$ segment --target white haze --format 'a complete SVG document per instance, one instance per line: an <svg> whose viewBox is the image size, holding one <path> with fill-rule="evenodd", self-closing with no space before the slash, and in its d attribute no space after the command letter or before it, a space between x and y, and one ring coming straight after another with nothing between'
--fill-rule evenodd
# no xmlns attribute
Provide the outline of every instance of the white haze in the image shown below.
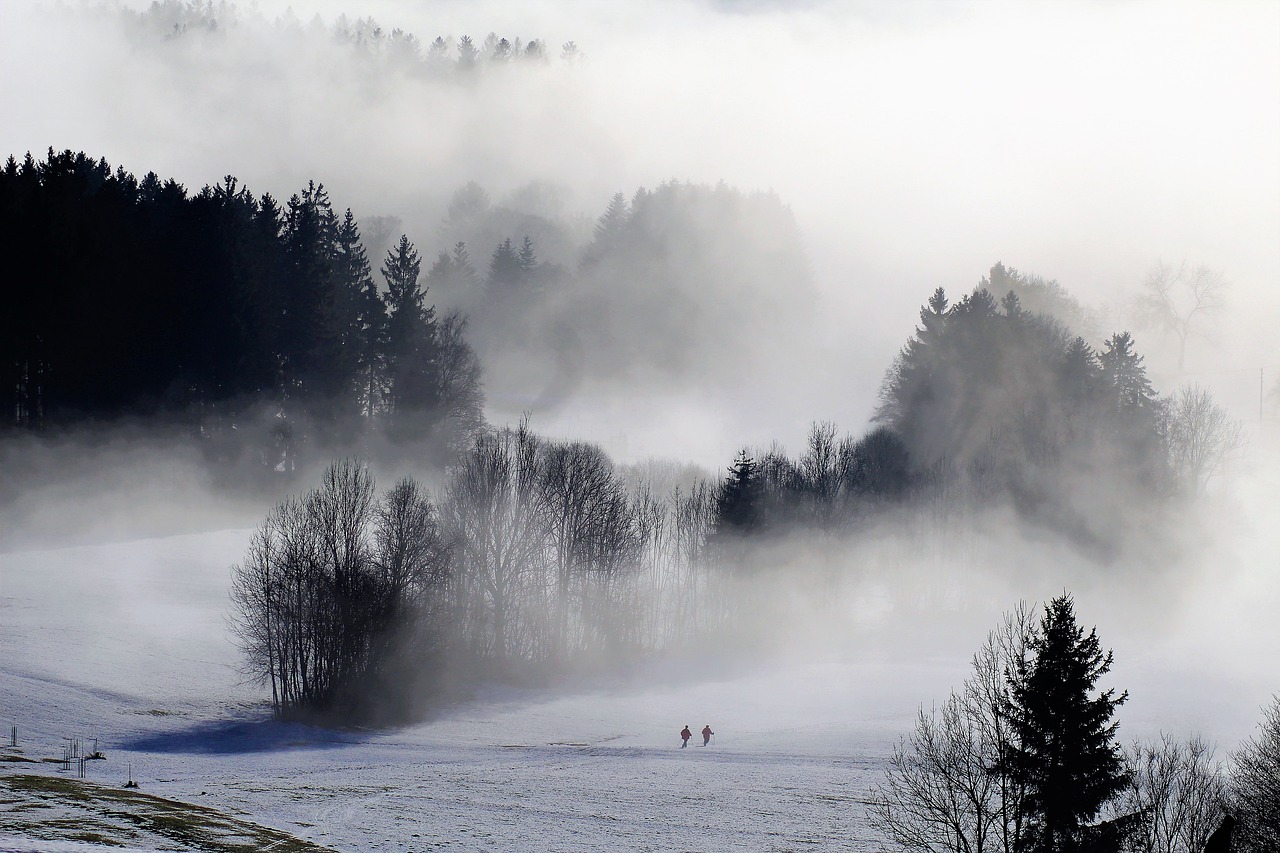
<svg viewBox="0 0 1280 853"><path fill-rule="evenodd" d="M790 345L790 361L697 396L681 388L607 386L534 418L534 429L599 441L624 461L660 456L722 469L739 446L782 441L794 454L811 419L833 420L852 433L864 430L883 372L914 327L918 307L935 287L967 292L995 261L1056 279L1118 331L1133 322L1125 303L1157 260L1208 265L1235 283L1211 337L1192 342L1181 378L1171 342L1148 330L1136 337L1164 393L1187 377L1209 384L1255 439L1200 504L1133 558L1097 565L1067 548L995 525L946 558L917 566L892 542L862 541L844 558L867 572L855 609L796 619L795 654L832 641L831 626L863 619L891 656L918 650L958 676L1003 609L1073 590L1079 614L1117 654L1112 684L1132 691L1122 735L1201 731L1233 748L1280 684L1279 547L1280 479L1275 420L1258 425L1258 370L1280 379L1275 333L1280 307L1280 3L805 3L371 2L332 0L297 5L304 29L292 36L268 25L287 6L261 0L242 9L234 38L132 44L98 7L7 2L0 10L0 155L72 148L133 171L177 178L192 190L232 173L254 192L286 197L312 179L324 181L335 203L363 216L396 215L427 261L437 252L436 229L450 194L469 179L479 181L496 201L534 180L563 188L567 212L594 218L613 194L676 179L774 191L792 207L807 244L821 301L815 328L778 328ZM498 35L581 45L586 62L487 76L471 87L390 78L373 87L353 84L345 50L309 30L312 10L325 22L368 15L421 38ZM955 619L906 622L876 604L912 582L938 592ZM908 703L941 701L952 684L928 683ZM27 506L8 519L47 519L57 511ZM499 424L519 416L498 400L487 414ZM48 492L68 512L68 486Z"/></svg>
<svg viewBox="0 0 1280 853"><path fill-rule="evenodd" d="M622 456L691 455L718 467L744 442L798 444L810 419L832 419L857 430L870 414L880 376L934 286L967 291L995 260L1057 279L1087 304L1109 311L1107 332L1132 326L1120 304L1159 258L1220 268L1235 285L1215 340L1194 343L1187 368L1244 416L1256 409L1258 367L1280 367L1268 343L1269 322L1280 315L1280 111L1280 9L1273 4L588 3L326 2L292 13L284 3L261 2L240 8L230 40L193 34L170 43L129 43L115 22L87 7L8 3L0 13L1 152L83 149L140 174L151 169L195 188L233 173L253 190L286 197L314 177L357 216L398 215L426 258L433 257L443 202L465 180L476 179L497 199L534 180L564 189L569 212L595 217L613 194L674 179L775 191L795 210L824 300L817 329L779 329L795 343L794 361L723 390L735 405L671 391L609 389L541 421L543 427L601 440ZM498 35L545 39L553 56L571 38L586 52L584 65L490 75L472 87L388 78L362 83L346 51L315 31L343 14L405 29L421 38ZM1139 345L1159 374L1165 343L1155 332L1138 332ZM268 25L280 15L302 20L291 34ZM496 400L495 419L519 415Z"/></svg>

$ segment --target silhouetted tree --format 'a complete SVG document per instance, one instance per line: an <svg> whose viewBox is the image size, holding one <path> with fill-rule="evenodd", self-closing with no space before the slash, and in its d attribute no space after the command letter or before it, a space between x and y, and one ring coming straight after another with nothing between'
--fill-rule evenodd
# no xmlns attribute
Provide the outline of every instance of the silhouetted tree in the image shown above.
<svg viewBox="0 0 1280 853"><path fill-rule="evenodd" d="M1178 347L1178 371L1184 369L1188 341L1195 337L1204 335L1213 315L1221 311L1225 303L1225 295L1230 286L1223 273L1202 265L1191 269L1185 260L1176 268L1161 261L1147 275L1138 304L1139 317L1148 325L1171 334L1176 338Z"/></svg>
<svg viewBox="0 0 1280 853"><path fill-rule="evenodd" d="M1110 689L1094 694L1098 680L1112 668L1112 653L1103 652L1094 629L1086 634L1077 622L1071 597L1064 594L1047 603L1038 627L1028 643L1029 656L1014 661L1009 671L1008 711L1015 742L1002 768L1025 790L1019 807L1028 821L1020 850L1048 853L1091 849L1089 827L1104 805L1122 791L1130 780L1115 735L1119 724L1113 721L1115 709L1127 699L1127 692L1118 696Z"/></svg>
<svg viewBox="0 0 1280 853"><path fill-rule="evenodd" d="M425 303L425 294L418 282L421 264L419 256L407 236L402 236L397 247L389 252L381 271L388 285L384 298L387 307L388 348L387 353L389 382L388 399L392 430L402 438L418 434L429 428L439 416L440 398L437 332L434 308Z"/></svg>
<svg viewBox="0 0 1280 853"><path fill-rule="evenodd" d="M1258 732L1241 746L1233 755L1234 767L1230 784L1230 805L1238 818L1233 847L1246 853L1260 853L1280 849L1280 698L1276 698L1264 711Z"/></svg>
<svg viewBox="0 0 1280 853"><path fill-rule="evenodd" d="M721 535L748 535L758 530L762 520L762 486L755 461L745 448L740 450L726 478L722 483L716 498L715 531Z"/></svg>

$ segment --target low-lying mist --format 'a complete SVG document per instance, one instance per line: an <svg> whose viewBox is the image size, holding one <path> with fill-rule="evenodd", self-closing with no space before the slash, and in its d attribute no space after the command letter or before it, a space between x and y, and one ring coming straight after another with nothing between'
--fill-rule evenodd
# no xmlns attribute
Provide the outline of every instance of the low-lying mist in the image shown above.
<svg viewBox="0 0 1280 853"><path fill-rule="evenodd" d="M556 597L551 559L508 635L495 632L493 559L444 537L430 559L462 560L469 586L442 584L436 605L459 610L464 665L524 655L541 666L574 645L582 670L533 669L532 679L698 677L678 662L710 657L728 673L822 661L941 662L959 678L1004 611L1067 592L1116 658L1111 683L1130 692L1122 736L1199 731L1229 748L1248 735L1276 685L1280 493L1274 320L1280 316L1280 160L1278 9L1275 5L920 5L673 2L658 15L641 4L333 3L306 20L279 7L6 4L0 12L0 69L13 84L0 93L0 155L79 149L129 171L179 180L192 194L232 173L256 194L286 199L315 179L359 222L373 277L403 233L418 249L428 303L467 314L465 333L483 368L484 418L497 428L528 420L547 446L589 442L607 493L600 513L647 507L655 549L629 541L548 547L567 579ZM1124 477L1170 443L1169 419L1142 421L1146 444L1100 452L1087 405L1024 410L1016 383L974 359L935 363L964 393L923 393L909 440L942 446L913 476L934 490L927 501L857 493L846 525L778 531L734 545L721 580L694 580L736 452L798 460L813 423L837 423L856 442L886 422L884 393L935 287L960 300L999 275L1077 308L1044 338L1080 336L1091 361L1114 334L1132 330L1158 401L1191 382L1210 388L1247 437L1181 487L1153 474L1131 490ZM280 503L315 489L331 459L364 459L381 490L412 474L446 530L467 531L460 461L373 439L315 441L297 466L262 460L251 474L191 443L191 433L90 425L84 433L5 436L0 442L0 549L12 551L235 528L249 540ZM428 68L429 43L441 35L455 64L462 34L485 46L489 32L546 51L503 64L483 58L472 75ZM1229 283L1202 312L1189 279L1175 281L1165 313L1151 311L1161 263L1186 260ZM529 237L528 292L496 299L477 284L496 281ZM1035 442L1054 444L1073 417L1090 423L1064 464ZM615 637L659 639L631 658L582 652ZM733 614L732 630L698 634L702 613ZM920 684L913 703L940 701L955 684ZM271 432L277 409L225 428ZM486 427L450 449L462 453L505 434ZM650 559L645 589L619 567ZM456 258L464 243L474 280L444 262ZM396 718L423 713L430 684ZM286 536L263 546L268 557L297 544Z"/></svg>

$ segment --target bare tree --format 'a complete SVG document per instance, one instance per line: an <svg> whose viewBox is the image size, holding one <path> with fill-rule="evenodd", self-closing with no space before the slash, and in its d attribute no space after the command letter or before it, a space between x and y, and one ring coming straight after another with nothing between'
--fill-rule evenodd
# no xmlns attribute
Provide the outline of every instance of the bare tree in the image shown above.
<svg viewBox="0 0 1280 853"><path fill-rule="evenodd" d="M250 676L270 684L276 714L318 713L350 718L368 713L376 700L384 670L396 647L397 636L409 617L419 615L424 594L439 581L443 563L433 507L414 482L403 480L378 503L372 475L354 459L331 464L317 489L277 505L254 534L244 561L233 567L231 624L241 642Z"/></svg>
<svg viewBox="0 0 1280 853"><path fill-rule="evenodd" d="M524 611L524 594L537 579L545 553L543 507L538 487L538 442L525 421L515 430L508 429L477 435L473 446L453 470L441 507L443 521L455 550L454 598L474 653L505 664L517 651L512 642L520 629L520 620L530 614Z"/></svg>
<svg viewBox="0 0 1280 853"><path fill-rule="evenodd" d="M1141 814L1136 835L1130 841L1129 850L1144 853L1201 853L1208 838L1220 824L1225 813L1226 780L1220 764L1214 760L1214 748L1197 735L1183 742L1163 733L1158 741L1150 743L1134 743L1127 751L1126 759L1131 775L1130 785L1110 807L1113 816Z"/></svg>
<svg viewBox="0 0 1280 853"><path fill-rule="evenodd" d="M1280 697L1276 697L1265 711L1258 734L1246 741L1232 757L1234 766L1231 781L1231 807L1239 821L1233 848L1251 853L1280 850Z"/></svg>
<svg viewBox="0 0 1280 853"><path fill-rule="evenodd" d="M1153 268L1144 281L1142 293L1137 302L1140 318L1149 325L1174 335L1178 343L1178 370L1183 371L1188 340L1196 336L1205 334L1205 327L1212 316L1225 306L1225 293L1231 285L1223 273L1202 265L1192 268L1184 261L1176 267L1161 261Z"/></svg>
<svg viewBox="0 0 1280 853"><path fill-rule="evenodd" d="M1013 734L1006 712L1009 697L1006 676L1016 661L1026 659L1033 623L1031 609L1021 604L991 634L973 661L973 676L938 709L918 714L915 731L896 746L885 778L872 796L871 822L902 849L930 853L983 853L990 850L1011 853L1018 848L1026 825L1021 806L1025 792L1006 770Z"/></svg>
<svg viewBox="0 0 1280 853"><path fill-rule="evenodd" d="M1208 390L1199 385L1189 384L1181 387L1167 404L1167 441L1171 468L1179 479L1195 494L1201 493L1212 476L1220 470L1225 459L1246 442L1241 424L1231 419L1224 408L1215 404Z"/></svg>

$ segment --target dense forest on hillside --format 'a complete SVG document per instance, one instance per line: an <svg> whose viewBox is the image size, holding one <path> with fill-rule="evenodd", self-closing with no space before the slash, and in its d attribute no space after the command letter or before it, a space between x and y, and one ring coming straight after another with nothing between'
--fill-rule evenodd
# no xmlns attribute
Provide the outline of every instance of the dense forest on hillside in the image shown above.
<svg viewBox="0 0 1280 853"><path fill-rule="evenodd" d="M313 182L284 202L254 194L230 176L195 193L150 173L141 178L82 153L50 151L44 160L10 158L0 173L0 219L10 275L6 277L3 393L4 429L40 432L139 418L158 419L190 428L217 461L293 471L301 454L356 449L377 456L410 444L440 463L463 446L482 421L481 361L500 366L498 381L506 394L567 395L581 380L679 376L712 348L719 364L750 364L776 350L760 345L766 325L806 310L807 271L795 222L777 197L673 182L613 199L586 236L542 197L528 197L521 208L494 205L474 182L457 190L435 238L436 258L424 257L408 237L388 234L395 222L376 217L374 245L389 245L383 258L369 258L361 225L349 209L340 213L322 185ZM792 277L786 297L765 298L782 269ZM566 263L539 258L543 242ZM749 298L726 301L730 288Z"/></svg>

